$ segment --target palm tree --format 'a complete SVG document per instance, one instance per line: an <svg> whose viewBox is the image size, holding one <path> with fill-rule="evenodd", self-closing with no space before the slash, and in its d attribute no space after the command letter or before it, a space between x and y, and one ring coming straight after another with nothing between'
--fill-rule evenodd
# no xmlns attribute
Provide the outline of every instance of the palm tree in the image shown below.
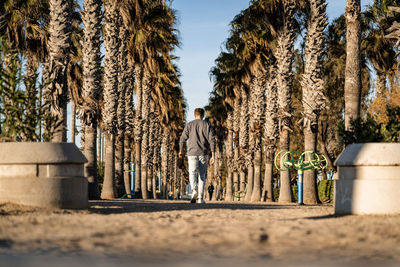
<svg viewBox="0 0 400 267"><path fill-rule="evenodd" d="M271 57L271 66L269 70L268 85L267 85L265 101L265 120L263 132L263 137L265 160L265 173L262 193L261 200L269 202L274 201L273 194L272 184L273 176L273 166L274 158L276 150L276 143L279 136L278 130L277 117L277 94L276 67L275 63Z"/></svg>
<svg viewBox="0 0 400 267"><path fill-rule="evenodd" d="M245 160L245 156L247 153L249 145L249 127L248 123L249 115L249 100L247 92L242 87L241 94L241 102L240 117L239 136L240 154L238 162L239 166L241 166L239 173L240 175L240 192L244 192L246 188L246 175Z"/></svg>
<svg viewBox="0 0 400 267"><path fill-rule="evenodd" d="M377 0L370 6L367 9L363 14L363 22L364 24L368 23L369 26L367 31L367 35L362 42L362 52L365 53L376 71L376 78L375 80L376 84L375 89L377 98L382 97L386 91L387 87L386 85L387 78L395 67L396 59L396 52L392 40L385 38L385 34L388 30L399 17L399 15L390 15L389 6L398 6L400 2L396 0L387 1Z"/></svg>
<svg viewBox="0 0 400 267"><path fill-rule="evenodd" d="M276 59L276 78L278 90L278 115L280 139L280 150L289 150L290 139L289 135L292 130L291 111L292 113L291 107L292 99L291 101L293 77L292 71L293 51L293 46L295 39L294 15L296 8L296 4L294 0L281 1L281 13L279 17L281 21L277 26L277 33L276 40L277 46L274 55ZM289 171L280 171L280 187L279 202L283 203L292 202L293 198L290 183L290 175Z"/></svg>
<svg viewBox="0 0 400 267"><path fill-rule="evenodd" d="M308 28L305 46L305 62L304 73L302 77L301 83L303 91L303 113L302 122L304 133L305 147L305 151L316 151L319 115L325 107L325 96L323 95L324 87L324 82L322 78L322 66L324 42L324 31L327 24L326 9L326 5L325 0L318 0L310 2L310 13L308 23ZM319 201L318 198L316 172L315 170L311 170L304 173L304 203L309 204L315 204Z"/></svg>
<svg viewBox="0 0 400 267"><path fill-rule="evenodd" d="M83 151L88 161L85 165L85 176L88 177L89 187L89 199L96 199L100 197L97 181L97 166L96 143L99 114L99 108L98 104L101 93L101 50L100 52L101 41L100 37L102 16L101 7L102 4L100 0L84 0L84 10L82 13L82 18L84 26L84 36L82 40L82 53L83 57L82 61L83 73L83 80L82 97L84 105L79 108L79 118L85 130L85 134L86 144Z"/></svg>
<svg viewBox="0 0 400 267"><path fill-rule="evenodd" d="M361 89L361 57L360 53L361 31L360 23L361 13L361 9L360 0L347 0L345 16L347 29L346 34L346 61L345 84L344 92L345 96L345 129L348 131L352 130L351 122L360 117Z"/></svg>
<svg viewBox="0 0 400 267"><path fill-rule="evenodd" d="M103 96L104 106L102 112L102 116L105 140L105 154L104 158L105 164L103 190L102 188L101 198L115 198L115 187L114 183L115 171L115 143L117 102L118 80L118 68L119 38L118 25L119 21L118 14L117 1L113 0L108 0L104 2L104 41L106 52L104 63L104 85Z"/></svg>
<svg viewBox="0 0 400 267"><path fill-rule="evenodd" d="M131 173L126 170L131 170L133 161L131 157L135 155L133 148L134 148L134 137L135 139L134 132L135 120L136 116L135 113L133 96L134 86L134 66L128 63L127 70L127 76L125 81L127 85L125 101L125 106L126 110L125 117L125 139L124 146L125 144L124 153L125 151L124 160L124 179L125 191L127 194L131 194L131 186L130 181Z"/></svg>
<svg viewBox="0 0 400 267"><path fill-rule="evenodd" d="M45 63L43 71L43 81L50 81L45 88L44 96L47 102L51 104L51 111L57 118L59 123L56 127L52 141L57 142L67 142L66 126L68 94L67 73L67 67L70 59L69 52L71 45L71 41L72 27L71 23L72 5L72 0L49 0L50 12L49 33L48 48L48 57Z"/></svg>
<svg viewBox="0 0 400 267"><path fill-rule="evenodd" d="M254 83L254 107L253 111L254 115L254 123L251 127L255 138L254 155L254 183L251 198L251 202L260 201L261 197L261 186L262 146L262 131L264 122L264 118L265 90L266 78L265 71L262 66L258 66L255 72Z"/></svg>
<svg viewBox="0 0 400 267"><path fill-rule="evenodd" d="M160 1L148 1L134 2L126 1L124 11L128 15L124 15L124 23L127 26L131 36L131 42L129 46L131 56L138 67L136 69L136 88L142 96L137 98L142 100L137 104L137 116L142 117L138 121L138 133L142 142L135 142L142 145L140 156L135 158L142 163L140 165L141 170L136 169L136 173L141 173L141 184L142 198L147 198L147 192L146 188L147 180L147 165L150 159L149 154L150 152L148 142L148 126L149 128L148 116L150 113L150 106L151 94L154 86L157 86L157 78L160 68L160 58L167 62L170 60L172 48L178 44L177 38L175 32L177 31L173 28L175 21L175 16L172 10L166 6Z"/></svg>
<svg viewBox="0 0 400 267"><path fill-rule="evenodd" d="M228 133L226 147L226 159L228 167L228 171L226 181L226 189L225 200L228 201L233 201L233 194L232 190L233 184L233 174L235 162L234 163L233 142L233 128L234 120L233 115L234 117L234 111L229 111L226 121L227 123L227 127Z"/></svg>
<svg viewBox="0 0 400 267"><path fill-rule="evenodd" d="M127 80L129 75L133 75L133 73L128 73L127 47L128 31L122 23L122 19L121 19L119 31L119 40L120 44L119 51L119 64L118 87L118 93L117 116L117 129L116 142L115 165L115 176L116 188L118 196L122 196L126 192L124 180L124 168L125 144L126 112L126 98L128 87Z"/></svg>
<svg viewBox="0 0 400 267"><path fill-rule="evenodd" d="M239 146L239 140L240 118L240 94L238 94L235 98L234 102L233 115L233 127L232 125L234 135L233 144L234 142L233 155L234 153L233 160L233 164L232 169L233 173L232 177L233 181L234 194L236 194L239 190L239 169L240 171L239 162L240 149Z"/></svg>

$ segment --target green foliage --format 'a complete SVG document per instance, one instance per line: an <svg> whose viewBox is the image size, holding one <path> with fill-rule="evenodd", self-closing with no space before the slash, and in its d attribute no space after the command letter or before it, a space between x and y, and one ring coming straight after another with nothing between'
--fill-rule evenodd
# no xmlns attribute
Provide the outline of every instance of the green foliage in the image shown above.
<svg viewBox="0 0 400 267"><path fill-rule="evenodd" d="M41 141L40 130L42 120L49 130L47 135L43 136L44 141L49 141L54 133L57 125L56 121L56 117L52 116L49 112L48 104L41 104L36 88L37 74L30 78L23 74L21 60L16 53L11 53L0 39L1 59L8 57L8 62L7 66L0 65L0 123L1 127L0 138L1 141Z"/></svg>
<svg viewBox="0 0 400 267"><path fill-rule="evenodd" d="M334 189L333 191L334 185L334 180L322 180L318 182L318 191L319 199L324 203L332 203L334 198Z"/></svg>
<svg viewBox="0 0 400 267"><path fill-rule="evenodd" d="M98 161L97 164L97 176L98 182L100 189L102 188L104 179L104 161Z"/></svg>
<svg viewBox="0 0 400 267"><path fill-rule="evenodd" d="M400 142L400 107L387 107L387 112L389 119L389 123L379 123L375 121L368 113L366 118L364 119L359 118L351 123L353 131L346 131L344 128L344 123L340 122L338 125L338 132L340 137L340 141L342 145L346 145L355 143L378 142Z"/></svg>

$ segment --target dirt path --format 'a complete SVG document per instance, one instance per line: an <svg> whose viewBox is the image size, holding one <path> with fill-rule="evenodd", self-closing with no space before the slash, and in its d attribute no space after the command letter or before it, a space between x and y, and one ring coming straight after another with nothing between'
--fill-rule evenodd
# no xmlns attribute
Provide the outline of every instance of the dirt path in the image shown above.
<svg viewBox="0 0 400 267"><path fill-rule="evenodd" d="M81 266L88 261L99 266L114 266L134 262L144 265L182 266L227 265L240 266L244 264L263 265L267 262L283 266L287 264L309 266L336 265L361 266L387 265L400 266L400 216L333 216L333 206L302 206L290 205L229 203L215 202L201 205L178 201L114 200L116 201L92 201L88 211L56 210L33 208L9 204L0 204L0 265L25 266L28 261L33 266L42 266L56 262L58 267L76 265Z"/></svg>

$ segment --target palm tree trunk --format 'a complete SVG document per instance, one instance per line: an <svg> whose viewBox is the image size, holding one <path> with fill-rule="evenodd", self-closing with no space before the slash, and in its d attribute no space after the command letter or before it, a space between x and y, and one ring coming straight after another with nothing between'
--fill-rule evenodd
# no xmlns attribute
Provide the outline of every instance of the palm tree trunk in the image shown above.
<svg viewBox="0 0 400 267"><path fill-rule="evenodd" d="M242 194L245 192L246 188L246 173L242 170L241 169L239 173L240 177L240 191L242 192L240 198L243 198L244 195Z"/></svg>
<svg viewBox="0 0 400 267"><path fill-rule="evenodd" d="M126 103L127 87L128 75L133 75L130 73L128 73L129 70L127 58L127 47L128 31L123 25L121 16L119 17L120 21L119 26L119 40L120 44L119 49L119 58L118 62L119 67L118 84L118 92L117 115L117 124L116 147L116 164L115 169L116 189L119 198L126 192L124 181L124 154L125 144L124 146L125 139L126 117Z"/></svg>
<svg viewBox="0 0 400 267"><path fill-rule="evenodd" d="M233 126L233 113L229 111L227 121L228 135L226 145L226 157L228 169L227 171L226 182L226 190L225 201L233 201L232 182L233 167L234 163L233 158L233 145L233 133L231 129Z"/></svg>
<svg viewBox="0 0 400 267"><path fill-rule="evenodd" d="M360 114L361 90L361 58L360 53L361 31L360 23L361 9L360 0L347 0L345 16L347 29L346 34L346 58L345 81L345 86L344 90L345 98L345 130L350 131L352 130L351 122L359 118Z"/></svg>
<svg viewBox="0 0 400 267"><path fill-rule="evenodd" d="M137 108L136 110L135 131L134 129L135 135L135 197L141 197L141 180L142 148L143 127L142 123L143 119L142 114L142 102L143 102L142 98L143 72L142 66L135 64L135 72L136 78L135 85L136 91L136 104Z"/></svg>
<svg viewBox="0 0 400 267"><path fill-rule="evenodd" d="M293 23L294 23L294 14L296 6L294 1L283 1L284 15L284 25L282 30L278 33L277 42L278 45L275 54L277 60L276 65L277 66L276 73L277 74L276 78L278 90L278 101L279 107L278 112L280 140L280 150L289 150L290 139L288 134L292 131L291 110L292 85L293 81L292 66L294 53L293 52L293 46L295 39L295 35ZM293 200L290 184L290 177L288 171L280 171L280 189L279 202L284 203L292 202Z"/></svg>
<svg viewBox="0 0 400 267"><path fill-rule="evenodd" d="M303 200L305 204L317 204L319 201L318 196L316 171L314 170L309 170L304 172L304 177L303 196ZM310 130L306 128L304 131L305 147L305 151L316 151L316 146L317 134L316 129Z"/></svg>
<svg viewBox="0 0 400 267"><path fill-rule="evenodd" d="M273 176L273 161L269 160L267 160L265 164L265 170L264 183L263 187L261 200L264 201L268 202L272 202L274 201L273 194L272 178Z"/></svg>
<svg viewBox="0 0 400 267"><path fill-rule="evenodd" d="M135 198L137 198L141 197L141 143L139 143L135 142L135 184Z"/></svg>
<svg viewBox="0 0 400 267"><path fill-rule="evenodd" d="M175 175L174 179L175 183L175 187L174 192L175 193L180 186L179 185L180 180L179 177L178 159L178 151L175 150L174 157L175 162L174 163ZM176 197L178 197L177 195Z"/></svg>
<svg viewBox="0 0 400 267"><path fill-rule="evenodd" d="M247 166L248 173L247 171L247 190L244 201L249 202L251 199L251 197L253 189L254 173L254 167L253 162L249 163Z"/></svg>
<svg viewBox="0 0 400 267"><path fill-rule="evenodd" d="M131 194L131 187L130 182L131 174L132 173L127 170L131 170L131 163L132 143L132 139L126 136L125 135L125 140L124 145L125 143L124 154L124 181L125 193L127 194Z"/></svg>
<svg viewBox="0 0 400 267"><path fill-rule="evenodd" d="M266 81L264 71L262 66L259 66L256 71L253 83L254 98L252 112L253 110L253 123L252 127L253 131L254 145L253 149L254 151L254 169L253 188L251 198L250 200L253 202L260 201L261 195L261 180L262 172L261 174L262 164L262 133L264 117L265 93L266 85Z"/></svg>
<svg viewBox="0 0 400 267"><path fill-rule="evenodd" d="M280 185L279 202L282 203L289 203L294 201L290 183L290 172L288 171L280 171ZM290 144L289 135L289 130L285 130L281 132L280 137L280 150L289 150L289 142Z"/></svg>
<svg viewBox="0 0 400 267"><path fill-rule="evenodd" d="M233 190L232 195L233 197L239 190L239 156L240 150L239 141L240 119L240 96L237 96L234 103L233 118L233 130L234 134L233 143L234 144L233 151L233 167L232 171L233 171L232 177L233 181Z"/></svg>
<svg viewBox="0 0 400 267"><path fill-rule="evenodd" d="M303 115L302 119L303 125L305 144L305 151L316 151L316 144L317 140L319 113L324 109L326 100L323 94L324 86L324 82L322 78L322 62L324 42L324 38L323 34L327 23L326 12L326 5L325 0L316 0L310 3L310 15L308 23L308 30L305 45L305 64L304 73L301 82L303 90L303 95L302 99L303 105ZM304 171L303 200L305 204L315 204L319 201L317 191L317 182L315 170Z"/></svg>
<svg viewBox="0 0 400 267"><path fill-rule="evenodd" d="M85 127L81 127L80 133L81 135L80 141L81 149L83 152L85 149Z"/></svg>
<svg viewBox="0 0 400 267"><path fill-rule="evenodd" d="M262 156L261 149L259 149L255 152L254 165L254 181L253 190L251 198L251 202L256 202L260 201L261 197L261 174L262 170L261 166L262 162Z"/></svg>
<svg viewBox="0 0 400 267"><path fill-rule="evenodd" d="M97 161L100 162L102 161L102 132L100 127L98 127L98 133L97 150L97 157L98 155Z"/></svg>
<svg viewBox="0 0 400 267"><path fill-rule="evenodd" d="M92 126L85 126L85 136L86 140L84 150L84 154L88 161L85 165L85 176L88 180L88 187L89 199L99 199L100 195L98 184L97 173L97 155L96 151L97 131L97 124Z"/></svg>
<svg viewBox="0 0 400 267"><path fill-rule="evenodd" d="M113 135L109 133L105 132L105 155L104 162L105 160L104 176L103 189L102 187L101 198L104 199L112 199L116 197L114 181L115 167L115 144L114 146L115 139Z"/></svg>
<svg viewBox="0 0 400 267"><path fill-rule="evenodd" d="M249 128L248 124L249 116L249 101L247 92L243 88L241 91L241 97L240 122L239 137L240 153L240 157L238 161L238 166L240 166L240 191L244 193L244 192L248 186L246 186L246 168L247 166L245 158L249 148ZM244 197L244 194L239 197Z"/></svg>
<svg viewBox="0 0 400 267"><path fill-rule="evenodd" d="M75 144L76 142L76 111L76 105L73 101L72 104L72 115L71 132L71 142Z"/></svg>
<svg viewBox="0 0 400 267"><path fill-rule="evenodd" d="M27 63L26 70L27 74L26 75L28 79L25 83L27 93L28 97L28 103L26 113L26 118L34 118L37 111L37 107L39 106L38 99L38 93L36 85L37 79L37 72L39 65L39 63L37 59L32 53L28 53ZM40 141L40 134L38 139L36 136L37 124L35 119L29 119L26 126L30 129L26 137L28 139L25 141ZM1 132L1 125L0 127L0 134ZM38 126L40 127L41 122Z"/></svg>
<svg viewBox="0 0 400 267"><path fill-rule="evenodd" d="M278 104L277 101L277 90L276 67L276 62L272 61L272 63L269 69L269 74L265 100L265 118L263 138L265 159L265 174L261 200L264 201L271 202L275 200L273 194L273 188L272 184L273 180L273 165L276 149L276 142L279 136L278 130L277 119Z"/></svg>
<svg viewBox="0 0 400 267"><path fill-rule="evenodd" d="M116 137L115 152L115 184L116 188L117 196L120 197L127 191L124 187L124 153L125 155L124 148L124 135L121 131Z"/></svg>
<svg viewBox="0 0 400 267"><path fill-rule="evenodd" d="M113 0L104 1L104 40L106 52L104 63L104 86L103 93L104 105L102 113L103 119L102 117L105 140L105 155L104 159L105 163L104 180L102 194L102 198L112 198L116 196L114 180L115 182L115 137L117 114L116 116L118 97L118 79L119 29L119 19L117 9L117 1Z"/></svg>
<svg viewBox="0 0 400 267"><path fill-rule="evenodd" d="M67 142L67 122L66 118L67 112L68 90L67 77L67 67L70 59L69 57L71 41L72 25L71 26L72 0L49 0L50 11L49 34L48 48L49 54L44 67L43 76L43 80L46 82L51 81L45 88L45 98L48 103L51 104L51 113L56 116L58 124L52 137L52 142ZM49 127L46 127L47 134L51 134L49 131Z"/></svg>
<svg viewBox="0 0 400 267"><path fill-rule="evenodd" d="M160 189L162 193L162 198L166 199L167 197L168 188L167 187L168 163L169 143L169 138L166 132L167 131L164 131L162 137L162 149L161 168L162 184L160 187Z"/></svg>

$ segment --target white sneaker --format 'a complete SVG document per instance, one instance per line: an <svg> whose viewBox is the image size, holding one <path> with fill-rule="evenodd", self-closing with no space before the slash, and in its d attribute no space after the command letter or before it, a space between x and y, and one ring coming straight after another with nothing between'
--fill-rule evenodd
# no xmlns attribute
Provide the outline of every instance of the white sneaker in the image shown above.
<svg viewBox="0 0 400 267"><path fill-rule="evenodd" d="M196 201L198 194L196 190L193 190L192 192L191 199L190 203L196 203Z"/></svg>
<svg viewBox="0 0 400 267"><path fill-rule="evenodd" d="M204 199L197 199L197 203L200 204L205 204L206 202L205 203Z"/></svg>

